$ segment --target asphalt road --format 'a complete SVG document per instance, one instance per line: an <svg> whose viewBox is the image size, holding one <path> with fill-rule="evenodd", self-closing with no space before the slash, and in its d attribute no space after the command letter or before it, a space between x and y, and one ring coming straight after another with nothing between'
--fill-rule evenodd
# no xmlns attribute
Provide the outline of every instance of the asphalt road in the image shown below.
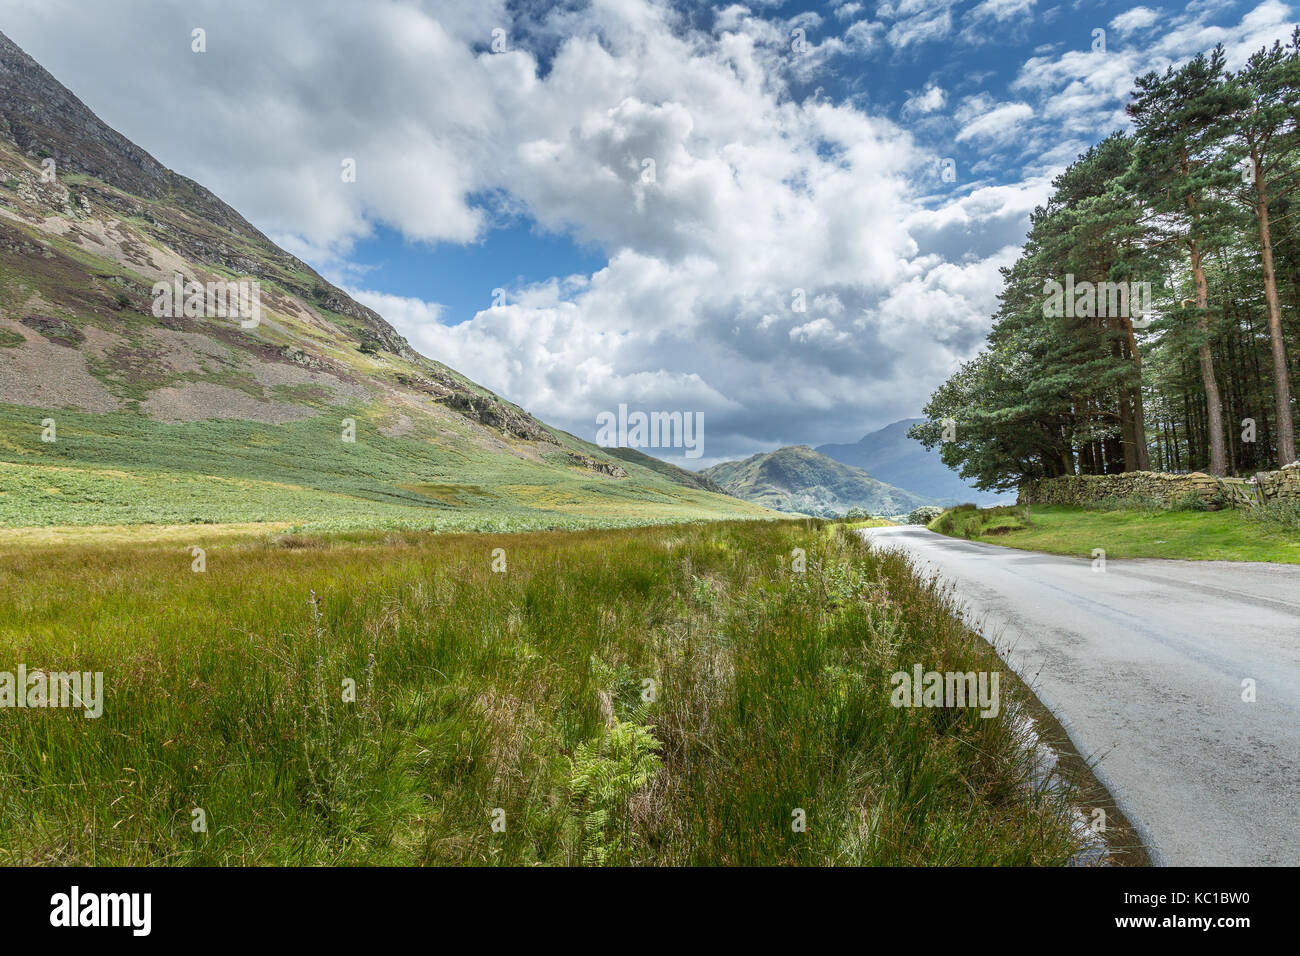
<svg viewBox="0 0 1300 956"><path fill-rule="evenodd" d="M1104 571L1093 571L1093 561L1035 553L945 537L915 526L863 530L873 545L900 548L951 585L968 622L991 640L1063 725L1080 754L1098 761L1094 771L1148 845L1153 862L1169 865L1300 865L1300 565L1158 560L1109 560ZM1256 701L1244 703L1242 681L1254 679Z"/></svg>

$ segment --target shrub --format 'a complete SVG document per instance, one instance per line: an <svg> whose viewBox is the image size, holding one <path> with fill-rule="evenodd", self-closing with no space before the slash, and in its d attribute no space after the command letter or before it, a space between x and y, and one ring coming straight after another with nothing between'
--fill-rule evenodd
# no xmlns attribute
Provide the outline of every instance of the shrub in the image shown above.
<svg viewBox="0 0 1300 956"><path fill-rule="evenodd" d="M1300 500L1273 500L1243 511L1251 520L1293 533L1300 533Z"/></svg>
<svg viewBox="0 0 1300 956"><path fill-rule="evenodd" d="M1175 498L1171 501L1170 508L1175 511L1193 511L1202 512L1212 510L1211 503L1193 493L1186 493Z"/></svg>
<svg viewBox="0 0 1300 956"><path fill-rule="evenodd" d="M927 525L936 518L944 513L944 509L934 506L922 506L912 511L907 518L907 523L915 525Z"/></svg>

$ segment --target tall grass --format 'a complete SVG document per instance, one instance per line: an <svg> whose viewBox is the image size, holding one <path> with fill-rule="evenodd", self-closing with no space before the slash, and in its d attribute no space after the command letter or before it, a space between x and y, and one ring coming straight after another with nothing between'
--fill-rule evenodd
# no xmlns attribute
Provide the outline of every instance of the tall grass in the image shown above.
<svg viewBox="0 0 1300 956"><path fill-rule="evenodd" d="M189 551L171 546L31 548L0 556L0 669L103 670L107 697L98 721L64 710L0 710L0 864L1061 864L1077 849L1063 795L1032 787L1032 762L1015 732L1005 686L1000 716L982 720L974 710L893 708L889 675L897 670L982 670L1000 666L954 619L944 597L914 575L903 556L870 552L853 534L816 521L495 536L398 533L350 539L304 535L211 545L205 573L193 573ZM807 571L794 571L794 548L806 550ZM505 572L492 571L495 548L504 548ZM344 679L355 682L356 701L344 702ZM807 830L791 827L802 810Z"/></svg>
<svg viewBox="0 0 1300 956"><path fill-rule="evenodd" d="M1242 509L1242 513L1249 519L1271 530L1289 533L1294 535L1300 533L1300 501L1283 499L1264 502L1253 508Z"/></svg>

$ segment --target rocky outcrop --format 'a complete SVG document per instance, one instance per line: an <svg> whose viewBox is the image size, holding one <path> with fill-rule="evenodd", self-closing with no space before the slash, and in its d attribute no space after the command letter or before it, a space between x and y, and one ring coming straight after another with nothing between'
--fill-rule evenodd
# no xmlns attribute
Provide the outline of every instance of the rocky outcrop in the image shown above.
<svg viewBox="0 0 1300 956"><path fill-rule="evenodd" d="M552 441L553 437L539 422L516 407L496 399L463 391L458 391L442 397L438 401L468 418L486 426L520 439L536 441Z"/></svg>
<svg viewBox="0 0 1300 956"><path fill-rule="evenodd" d="M69 347L77 347L85 340L85 336L75 325L68 321L54 317L31 315L20 320L22 324L38 332L51 342Z"/></svg>
<svg viewBox="0 0 1300 956"><path fill-rule="evenodd" d="M564 457L565 463L571 466L606 475L613 478L625 478L629 475L622 467L611 462L603 461L584 455L576 453L566 453Z"/></svg>

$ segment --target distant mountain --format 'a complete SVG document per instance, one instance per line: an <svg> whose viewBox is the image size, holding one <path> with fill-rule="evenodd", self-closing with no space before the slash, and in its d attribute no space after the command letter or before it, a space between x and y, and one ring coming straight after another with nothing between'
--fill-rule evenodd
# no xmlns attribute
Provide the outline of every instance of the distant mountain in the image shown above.
<svg viewBox="0 0 1300 956"><path fill-rule="evenodd" d="M935 503L930 499L878 480L864 470L841 463L804 445L783 448L736 462L723 462L704 470L702 474L730 494L775 510L818 515L841 514L855 507L874 514L893 515L907 513L918 507Z"/></svg>
<svg viewBox="0 0 1300 956"><path fill-rule="evenodd" d="M942 462L938 448L928 451L921 443L907 436L908 429L923 419L905 419L868 434L854 444L827 444L817 447L816 451L844 464L865 470L880 480L934 500L939 504L950 505L970 502L986 506L1009 498L998 493L978 491Z"/></svg>

